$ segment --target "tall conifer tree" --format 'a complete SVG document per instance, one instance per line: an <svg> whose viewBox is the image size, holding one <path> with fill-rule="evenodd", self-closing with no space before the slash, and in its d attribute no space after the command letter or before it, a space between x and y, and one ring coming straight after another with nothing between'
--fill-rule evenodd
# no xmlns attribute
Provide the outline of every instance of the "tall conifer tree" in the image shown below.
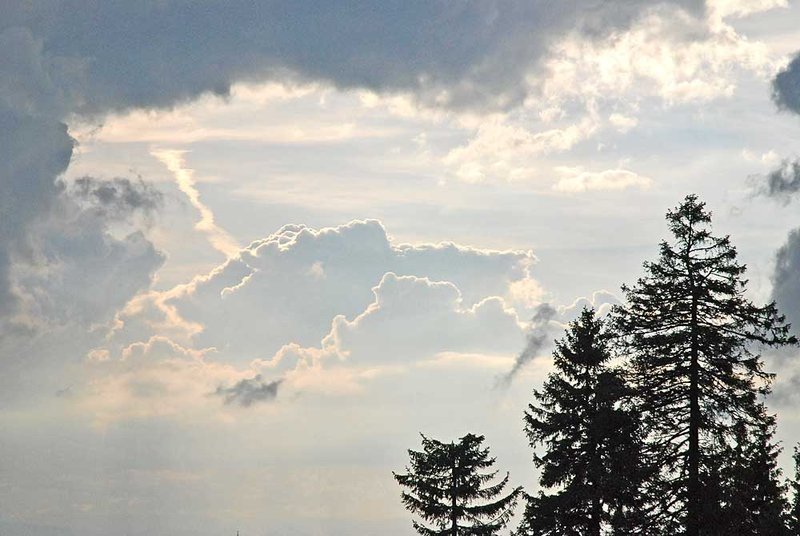
<svg viewBox="0 0 800 536"><path fill-rule="evenodd" d="M423 536L491 536L497 534L509 521L523 488L516 488L503 495L509 480L509 474L495 483L498 472L489 470L496 460L489 457L489 448L482 448L483 436L468 434L457 442L445 443L422 436L422 451L409 450L410 467L406 467L407 474L393 474L398 483L407 490L402 492L402 500L407 509L419 516L424 523L413 521L414 529Z"/></svg>
<svg viewBox="0 0 800 536"><path fill-rule="evenodd" d="M719 484L714 476L722 446L730 444L732 427L738 422L757 427L762 419L759 396L768 392L771 376L763 370L762 362L756 350L758 345L777 346L797 343L774 304L758 307L746 298L745 267L737 262L737 252L728 238L711 235L711 216L696 196L690 195L675 209L666 214L673 240L661 242L659 260L644 263L645 274L633 287L623 287L627 303L614 309L615 325L631 355L631 375L643 414L651 460L659 470L659 478L651 481L650 497L659 500L660 530L669 534L701 535L718 533L717 520L705 518L705 512L716 511L703 503L712 495L711 483Z"/></svg>
<svg viewBox="0 0 800 536"><path fill-rule="evenodd" d="M794 447L793 455L794 467L794 474L789 483L789 488L791 489L790 504L787 517L787 524L792 535L800 535L800 443Z"/></svg>
<svg viewBox="0 0 800 536"><path fill-rule="evenodd" d="M548 491L528 499L528 504L517 534L535 536L599 536L603 534L637 534L640 529L635 521L641 506L638 502L639 481L642 475L639 461L640 443L637 415L622 402L630 394L619 372L609 366L612 356L609 347L609 336L602 320L596 318L594 310L584 309L578 319L570 324L564 339L558 341L553 355L555 371L548 377L541 391L534 391L535 401L525 414L525 430L534 449L534 463L541 470L540 485Z"/></svg>

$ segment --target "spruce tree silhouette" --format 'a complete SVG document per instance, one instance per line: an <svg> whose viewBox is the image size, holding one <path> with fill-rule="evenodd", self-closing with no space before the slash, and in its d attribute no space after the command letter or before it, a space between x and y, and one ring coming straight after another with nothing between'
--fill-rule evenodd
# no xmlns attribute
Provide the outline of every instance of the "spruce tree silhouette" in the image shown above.
<svg viewBox="0 0 800 536"><path fill-rule="evenodd" d="M489 448L480 448L485 437L468 434L457 442L445 443L422 436L422 451L409 450L410 467L406 467L407 474L392 473L400 485L408 490L402 492L402 500L407 509L416 514L431 527L413 520L413 526L418 533L425 536L489 536L497 534L509 521L522 490L519 486L506 495L501 496L509 481L509 475L492 484L499 471L485 471L494 465L495 459L489 457Z"/></svg>
<svg viewBox="0 0 800 536"><path fill-rule="evenodd" d="M793 477L789 482L789 488L791 489L790 506L787 515L787 524L791 535L800 535L800 443L794 447L793 455L794 467L794 473Z"/></svg>
<svg viewBox="0 0 800 536"><path fill-rule="evenodd" d="M766 408L762 406L763 417L757 425L751 429L743 422L739 422L734 425L734 440L728 455L722 457L721 471L722 477L720 514L717 526L717 533L732 534L739 536L788 536L786 513L788 505L785 495L785 487L781 482L781 473L778 463L780 449L773 438L775 429L775 417L766 413Z"/></svg>
<svg viewBox="0 0 800 536"><path fill-rule="evenodd" d="M530 497L517 534L521 536L599 536L603 534L637 534L641 528L639 490L644 474L639 458L641 443L637 414L624 403L631 394L619 371L608 366L613 357L609 348L610 335L601 319L596 318L594 310L585 308L577 320L571 323L564 338L557 342L554 354L554 372L549 375L541 391L534 391L535 401L525 414L525 431L534 450L534 463L541 471L540 486L552 492L541 492L537 497ZM543 454L536 451L537 447L545 447Z"/></svg>
<svg viewBox="0 0 800 536"><path fill-rule="evenodd" d="M646 432L647 453L659 476L650 480L648 490L659 517L649 531L694 536L720 533L705 499L714 497L717 465L726 451L715 446L732 444L734 425L740 422L755 429L764 422L759 397L769 392L772 376L764 371L757 346L779 346L798 343L774 305L756 306L745 297L747 280L743 278L746 268L737 262L737 252L728 238L711 235L711 215L695 195L688 195L681 205L666 214L673 240L661 242L659 260L644 263L645 275L632 287L623 286L627 304L614 308L614 328L622 337L623 345L630 354L630 377L636 390Z"/></svg>

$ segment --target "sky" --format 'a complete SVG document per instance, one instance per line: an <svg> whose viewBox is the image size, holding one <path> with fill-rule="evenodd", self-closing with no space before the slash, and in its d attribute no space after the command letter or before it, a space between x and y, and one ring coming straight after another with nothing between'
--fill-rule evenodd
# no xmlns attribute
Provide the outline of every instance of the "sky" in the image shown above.
<svg viewBox="0 0 800 536"><path fill-rule="evenodd" d="M413 532L391 471L402 471L421 433L443 440L481 433L513 484L536 490L536 475L523 429L522 413L551 368L551 342L585 305L605 313L621 299L620 285L634 282L667 234L664 213L692 192L709 204L717 234L729 234L748 270L748 296L759 304L773 300L800 327L800 2L793 0L612 0L360 1L0 0L0 430L0 533L10 536L125 535L407 535ZM769 407L778 414L784 464L800 435L800 367L797 350L765 355L769 369L778 373Z"/></svg>

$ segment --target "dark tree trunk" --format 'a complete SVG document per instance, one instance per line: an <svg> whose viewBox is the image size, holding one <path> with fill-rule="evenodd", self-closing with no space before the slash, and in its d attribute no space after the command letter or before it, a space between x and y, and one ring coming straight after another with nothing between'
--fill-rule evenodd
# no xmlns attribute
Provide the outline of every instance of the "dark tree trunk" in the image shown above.
<svg viewBox="0 0 800 536"><path fill-rule="evenodd" d="M590 427L590 440L589 451L591 463L589 474L591 480L590 484L592 493L591 507L591 516L590 523L588 527L588 536L601 536L601 528L602 502L600 496L600 468L601 464L598 440L595 427L593 423ZM592 416L595 417L598 413L597 394L593 392L591 399ZM591 370L588 366L585 370L585 381L587 385L591 385Z"/></svg>
<svg viewBox="0 0 800 536"><path fill-rule="evenodd" d="M687 498L687 508L686 535L691 536L699 536L700 530L700 510L701 506L700 499L701 492L700 487L699 461L700 455L699 435L700 425L699 382L699 366L695 347L692 357L690 383L690 411L689 434L688 467Z"/></svg>
<svg viewBox="0 0 800 536"><path fill-rule="evenodd" d="M602 509L600 501L596 496L592 501L591 524L588 531L588 536L601 536L601 509Z"/></svg>
<svg viewBox="0 0 800 536"><path fill-rule="evenodd" d="M687 536L699 536L700 530L701 493L700 486L700 444L699 440L701 415L700 411L699 366L698 315L697 291L696 291L693 271L688 264L688 251L687 253L687 266L689 272L690 286L692 294L691 311L690 383L689 390L690 415L689 420L688 476L687 489L687 509L686 532Z"/></svg>
<svg viewBox="0 0 800 536"><path fill-rule="evenodd" d="M456 461L455 452L453 452L452 467L451 490L451 536L458 536L458 527L457 502L456 469Z"/></svg>

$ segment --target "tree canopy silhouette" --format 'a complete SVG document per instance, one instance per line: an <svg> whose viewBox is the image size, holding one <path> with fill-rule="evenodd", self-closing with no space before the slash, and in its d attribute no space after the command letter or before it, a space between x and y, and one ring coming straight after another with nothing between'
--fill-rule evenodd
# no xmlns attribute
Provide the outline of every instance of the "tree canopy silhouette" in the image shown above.
<svg viewBox="0 0 800 536"><path fill-rule="evenodd" d="M659 260L644 263L645 275L632 287L623 286L627 304L614 308L614 327L622 338L623 349L630 354L630 373L646 428L649 459L659 471L659 478L652 480L648 495L657 501L658 525L665 533L693 536L718 533L713 519L704 519L704 497L723 450L716 447L734 442L733 425L739 422L757 428L764 418L758 397L769 392L772 376L764 371L757 347L796 344L774 303L758 307L745 297L747 280L743 278L746 268L737 262L737 252L728 238L711 235L711 215L695 195L688 195L681 205L666 214L673 240L661 242Z"/></svg>
<svg viewBox="0 0 800 536"><path fill-rule="evenodd" d="M661 242L658 260L644 263L644 274L633 286L622 286L626 302L613 308L607 321L596 317L595 311L585 308L556 344L553 369L525 413L525 429L539 473L540 492L526 496L527 504L516 536L721 536L800 536L800 445L795 451L795 477L785 486L778 463L780 447L775 439L776 419L765 406L774 376L765 371L760 352L766 348L798 344L775 304L757 305L747 298L746 267L737 261L737 252L729 237L712 235L710 213L696 195L688 195L678 207L666 213L671 238ZM492 535L506 525L521 489L501 497L508 475L497 484L488 484L498 472L481 473L493 464L479 436L467 435L457 443L441 443L423 436L423 452L411 451L411 470L395 477L408 491L402 494L404 504L430 526L413 522L420 535Z"/></svg>
<svg viewBox="0 0 800 536"><path fill-rule="evenodd" d="M489 457L489 448L482 448L483 436L467 434L456 442L445 443L422 436L422 451L409 450L410 462L405 474L393 473L396 480L406 491L402 491L402 501L407 508L421 518L422 522L413 521L413 526L419 534L426 536L489 536L497 534L508 522L523 488L519 487L504 495L504 491L509 481L509 474L495 482L498 470L490 471L496 459Z"/></svg>
<svg viewBox="0 0 800 536"><path fill-rule="evenodd" d="M534 450L534 464L541 470L540 485L550 491L529 499L518 534L534 536L598 536L612 530L616 534L634 534L638 527L640 481L644 475L640 460L641 441L637 414L623 402L631 395L619 371L609 366L612 356L609 345L610 334L592 309L586 308L569 327L564 338L557 342L554 354L554 372L549 375L541 391L534 391L535 402L529 406L525 414L525 431ZM537 447L545 447L541 454L536 451Z"/></svg>
<svg viewBox="0 0 800 536"><path fill-rule="evenodd" d="M790 536L786 518L788 507L785 487L781 482L781 472L778 466L778 457L780 449L774 440L775 418L762 407L763 416L756 426L750 427L744 422L737 422L733 429L734 440L727 455L722 457L719 474L722 478L718 508L719 516L715 523L717 533L732 534L739 536Z"/></svg>
<svg viewBox="0 0 800 536"><path fill-rule="evenodd" d="M787 525L791 534L800 534L800 444L794 446L793 454L794 468L794 472L793 476L789 482L789 487L791 491L790 502L789 508L787 514Z"/></svg>

